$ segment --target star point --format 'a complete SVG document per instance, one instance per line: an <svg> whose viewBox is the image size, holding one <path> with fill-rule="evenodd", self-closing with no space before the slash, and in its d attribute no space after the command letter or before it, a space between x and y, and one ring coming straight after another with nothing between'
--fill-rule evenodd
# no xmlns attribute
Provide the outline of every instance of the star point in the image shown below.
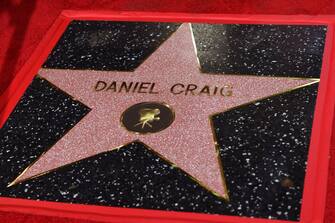
<svg viewBox="0 0 335 223"><path fill-rule="evenodd" d="M313 80L288 78L233 75L207 75L200 72L194 46L190 27L184 24L133 72L76 70L41 69L39 75L92 109L85 117L34 163L21 174L10 186L16 183L94 155L115 149L119 149L130 142L141 142L169 163L178 167L201 185L218 196L228 200L228 190L225 182L222 164L219 158L216 137L211 119L213 115L241 105L277 94L307 84L311 84ZM147 134L137 134L124 128L120 120L122 115L129 107L142 102L161 102L170 106L175 115L173 122L166 128L159 132ZM155 115L147 113L142 121L138 121L143 127L154 126L153 120L159 121ZM98 81L102 83L97 89Z"/></svg>

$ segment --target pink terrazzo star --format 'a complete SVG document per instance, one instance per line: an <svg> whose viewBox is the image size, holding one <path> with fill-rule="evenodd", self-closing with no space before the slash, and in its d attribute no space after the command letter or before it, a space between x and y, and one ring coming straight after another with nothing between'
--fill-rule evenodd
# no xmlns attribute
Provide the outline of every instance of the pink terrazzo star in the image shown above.
<svg viewBox="0 0 335 223"><path fill-rule="evenodd" d="M193 177L208 189L214 192L219 196L228 199L228 192L221 172L223 168L218 161L218 155L215 149L215 137L212 131L210 116L214 113L222 112L233 107L286 91L316 81L311 79L282 78L235 75L214 75L201 73L199 67L192 39L192 34L189 24L184 24L133 72L78 70L41 69L39 75L47 80L92 109L86 116L40 158L20 176L16 179L15 183L73 162L116 148L133 141L139 140L147 145ZM175 111L175 120L169 127L160 132L142 135L130 132L121 126L120 117L125 110L134 104L153 101L165 102ZM155 89L159 94L129 93L121 92L95 91L94 87L98 80L110 83L114 81L119 82L155 82ZM170 92L170 87L177 83L187 85L191 83L199 86L220 86L229 85L233 87L233 96L188 95L182 94L175 95Z"/></svg>

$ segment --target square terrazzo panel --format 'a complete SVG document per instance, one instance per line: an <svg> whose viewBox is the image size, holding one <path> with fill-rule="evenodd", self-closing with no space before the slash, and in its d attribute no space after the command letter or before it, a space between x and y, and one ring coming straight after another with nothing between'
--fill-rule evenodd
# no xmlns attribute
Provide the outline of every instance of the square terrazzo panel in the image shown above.
<svg viewBox="0 0 335 223"><path fill-rule="evenodd" d="M315 107L327 27L319 25L238 25L140 22L84 21L72 21L21 99L0 133L0 196L6 197L119 207L165 210L298 221L301 213L301 204Z"/></svg>

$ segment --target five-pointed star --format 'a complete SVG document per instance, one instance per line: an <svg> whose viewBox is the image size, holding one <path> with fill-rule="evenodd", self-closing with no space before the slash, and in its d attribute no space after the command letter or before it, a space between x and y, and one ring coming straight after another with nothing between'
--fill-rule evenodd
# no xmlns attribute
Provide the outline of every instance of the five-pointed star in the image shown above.
<svg viewBox="0 0 335 223"><path fill-rule="evenodd" d="M190 25L184 24L133 72L77 70L41 69L39 75L91 108L90 112L39 159L13 182L15 183L87 157L119 147L135 140L139 140L186 172L207 188L222 197L227 198L228 194L222 174L222 170L215 147L215 137L211 125L211 114L220 112L253 101L289 90L316 81L306 79L263 77L235 75L216 75L204 74L200 72L192 37ZM126 109L137 103L156 101L167 103L175 111L175 120L169 127L160 132L142 135L133 133L123 128L120 122L120 117ZM108 83L113 81L122 82L155 82L155 88L159 94L119 93L104 91L94 91L94 87L99 79ZM174 94L170 93L170 87L178 82L186 85L191 83L199 86L223 86L228 84L233 87L233 95L229 97L219 96Z"/></svg>

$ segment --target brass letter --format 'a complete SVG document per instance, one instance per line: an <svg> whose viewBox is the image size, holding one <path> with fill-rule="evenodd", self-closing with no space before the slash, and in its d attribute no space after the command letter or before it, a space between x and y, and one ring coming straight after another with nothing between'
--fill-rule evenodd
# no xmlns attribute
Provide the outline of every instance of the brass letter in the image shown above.
<svg viewBox="0 0 335 223"><path fill-rule="evenodd" d="M117 90L116 82L114 81L113 81L106 90L106 91L111 90L114 92L118 91Z"/></svg>
<svg viewBox="0 0 335 223"><path fill-rule="evenodd" d="M95 86L95 91L101 91L105 89L107 85L107 83L103 81L97 81L96 85ZM102 87L99 86L102 84Z"/></svg>
<svg viewBox="0 0 335 223"><path fill-rule="evenodd" d="M137 82L136 81L132 92L134 93L135 92L137 88L139 83Z"/></svg>
<svg viewBox="0 0 335 223"><path fill-rule="evenodd" d="M121 92L124 87L126 93L128 93L131 89L133 82L130 82L128 86L126 82L122 82L121 84L118 92Z"/></svg>
<svg viewBox="0 0 335 223"><path fill-rule="evenodd" d="M187 89L186 87L185 95L187 95L189 91L190 92L191 92L192 95L195 95L193 91L197 89L197 85L193 84L188 84Z"/></svg>
<svg viewBox="0 0 335 223"><path fill-rule="evenodd" d="M186 87L182 84L178 83L176 84L175 84L171 87L170 92L174 94L180 94L184 92L184 90L178 91L180 92L175 92L174 90L176 86L181 86L182 88Z"/></svg>
<svg viewBox="0 0 335 223"><path fill-rule="evenodd" d="M218 90L218 87L216 85L214 89L213 95L216 95Z"/></svg>
<svg viewBox="0 0 335 223"><path fill-rule="evenodd" d="M205 85L201 90L199 93L199 95L202 94L208 94L206 95L210 96L210 90L208 85Z"/></svg>
<svg viewBox="0 0 335 223"><path fill-rule="evenodd" d="M228 85L225 85L225 86L221 88L220 93L222 96L232 96L233 92L232 91L232 86Z"/></svg>
<svg viewBox="0 0 335 223"><path fill-rule="evenodd" d="M149 82L142 82L139 87L138 92L139 93L147 93L147 91L141 91L144 90L148 89L148 88L150 84Z"/></svg>

